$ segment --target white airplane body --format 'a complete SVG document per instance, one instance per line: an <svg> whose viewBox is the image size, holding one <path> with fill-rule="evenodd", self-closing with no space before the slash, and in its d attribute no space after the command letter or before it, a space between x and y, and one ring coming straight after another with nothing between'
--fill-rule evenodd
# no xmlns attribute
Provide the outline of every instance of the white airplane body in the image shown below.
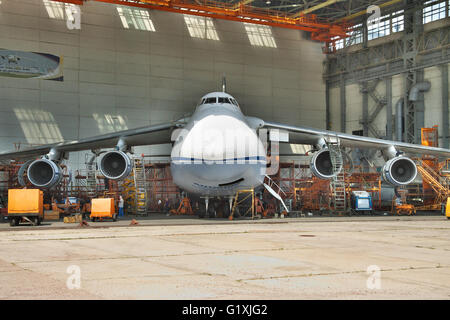
<svg viewBox="0 0 450 320"><path fill-rule="evenodd" d="M243 115L236 101L231 95L220 92L215 92L204 96L188 123L183 129L183 138L176 141L173 147L171 157L171 169L174 183L184 190L191 194L206 196L230 196L235 195L237 190L256 188L262 184L266 173L266 155L263 144L258 137L255 128L251 128L247 118Z"/></svg>

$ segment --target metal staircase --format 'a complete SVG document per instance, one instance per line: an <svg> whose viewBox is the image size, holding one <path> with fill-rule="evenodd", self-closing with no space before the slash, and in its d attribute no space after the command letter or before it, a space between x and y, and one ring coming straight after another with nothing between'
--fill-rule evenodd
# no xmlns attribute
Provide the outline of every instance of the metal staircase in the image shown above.
<svg viewBox="0 0 450 320"><path fill-rule="evenodd" d="M423 180L427 182L432 188L436 192L435 202L435 206L440 207L441 204L446 202L448 197L450 196L450 190L447 186L446 179L442 177L435 171L424 161L418 161L417 168L420 173L421 173Z"/></svg>
<svg viewBox="0 0 450 320"><path fill-rule="evenodd" d="M346 212L347 207L346 194L345 175L344 170L342 153L340 147L340 143L338 138L334 139L330 139L327 143L333 168L333 172L336 173L331 181L331 184L334 209L335 213L342 214Z"/></svg>
<svg viewBox="0 0 450 320"><path fill-rule="evenodd" d="M144 163L143 158L134 158L133 174L134 178L135 194L134 201L135 199L135 215L147 215L147 189L146 182L145 167Z"/></svg>
<svg viewBox="0 0 450 320"><path fill-rule="evenodd" d="M290 212L289 211L286 205L283 200L283 196L286 197L286 192L272 179L267 175L265 176L266 178L267 184L265 183L263 184L267 191L272 194L275 198L279 200L286 211L286 212Z"/></svg>

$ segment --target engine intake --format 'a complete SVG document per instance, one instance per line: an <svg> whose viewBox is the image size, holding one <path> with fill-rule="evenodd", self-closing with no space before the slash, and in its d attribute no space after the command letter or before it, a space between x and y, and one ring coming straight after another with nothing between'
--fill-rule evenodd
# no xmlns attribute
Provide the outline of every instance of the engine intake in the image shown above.
<svg viewBox="0 0 450 320"><path fill-rule="evenodd" d="M334 172L330 154L330 151L327 149L322 149L314 154L311 160L310 167L313 174L317 177L324 180L333 178L337 174L342 170L342 167L339 168L338 172Z"/></svg>
<svg viewBox="0 0 450 320"><path fill-rule="evenodd" d="M63 177L62 171L59 165L52 161L47 159L40 159L32 162L29 166L27 172L28 178L31 183L35 186L39 187L50 188L60 183Z"/></svg>
<svg viewBox="0 0 450 320"><path fill-rule="evenodd" d="M106 178L114 180L119 180L124 178L129 175L132 169L132 163L130 157L125 153L121 151L109 151L104 154L100 162L100 166L99 167L101 172Z"/></svg>
<svg viewBox="0 0 450 320"><path fill-rule="evenodd" d="M386 162L382 170L382 175L384 180L394 186L402 186L407 185L414 181L417 175L417 168L415 163L410 159L406 157L400 156L401 157L396 157Z"/></svg>

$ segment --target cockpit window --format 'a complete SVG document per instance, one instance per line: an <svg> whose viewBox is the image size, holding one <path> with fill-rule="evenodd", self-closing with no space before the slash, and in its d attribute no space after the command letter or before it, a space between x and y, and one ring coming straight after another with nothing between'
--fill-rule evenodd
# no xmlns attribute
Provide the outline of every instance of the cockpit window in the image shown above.
<svg viewBox="0 0 450 320"><path fill-rule="evenodd" d="M216 103L216 97L211 97L213 98L206 98L204 103L207 104L211 104Z"/></svg>
<svg viewBox="0 0 450 320"><path fill-rule="evenodd" d="M223 97L219 97L219 99L218 97L219 103L230 103L228 99L228 98Z"/></svg>

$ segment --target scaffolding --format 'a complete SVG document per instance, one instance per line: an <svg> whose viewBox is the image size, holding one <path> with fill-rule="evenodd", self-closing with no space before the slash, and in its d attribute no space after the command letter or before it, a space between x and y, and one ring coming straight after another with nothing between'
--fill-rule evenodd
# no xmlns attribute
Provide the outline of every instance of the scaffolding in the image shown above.
<svg viewBox="0 0 450 320"><path fill-rule="evenodd" d="M337 137L336 141L332 141L328 142L328 147L330 154L331 164L332 162L334 176L331 180L332 198L333 208L334 212L338 214L342 214L346 212L347 208L347 197L345 175L344 165L343 160L342 153L339 142L339 140Z"/></svg>
<svg viewBox="0 0 450 320"><path fill-rule="evenodd" d="M180 190L177 185L173 182L169 162L152 162L145 160L145 173L147 186L148 200L148 210L155 212L162 211L165 201L169 201L171 208L180 203Z"/></svg>
<svg viewBox="0 0 450 320"><path fill-rule="evenodd" d="M148 202L146 181L145 166L143 157L141 158L134 158L133 174L134 190L133 188L134 198L134 211L136 215L147 215L147 202Z"/></svg>
<svg viewBox="0 0 450 320"><path fill-rule="evenodd" d="M253 219L255 218L255 194L254 189L248 189L244 190L237 190L233 203L232 209L229 218L231 221L236 214L240 217L249 217Z"/></svg>

